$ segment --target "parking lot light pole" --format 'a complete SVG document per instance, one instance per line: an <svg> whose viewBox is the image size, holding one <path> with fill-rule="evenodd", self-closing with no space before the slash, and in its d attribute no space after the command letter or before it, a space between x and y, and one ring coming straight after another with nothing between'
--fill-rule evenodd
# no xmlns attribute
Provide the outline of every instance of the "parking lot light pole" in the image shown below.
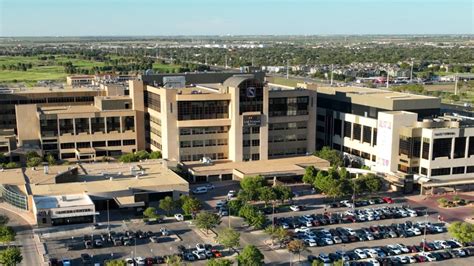
<svg viewBox="0 0 474 266"><path fill-rule="evenodd" d="M110 222L109 207L109 199L107 199L107 229L109 233L110 231Z"/></svg>
<svg viewBox="0 0 474 266"><path fill-rule="evenodd" d="M231 219L230 221L231 217L230 219L231 213L231 209L229 203L228 205L228 227L231 228Z"/></svg>
<svg viewBox="0 0 474 266"><path fill-rule="evenodd" d="M425 218L424 230L423 243L423 252L425 252L426 238L427 221L428 215L427 210L425 210L425 216L424 214Z"/></svg>

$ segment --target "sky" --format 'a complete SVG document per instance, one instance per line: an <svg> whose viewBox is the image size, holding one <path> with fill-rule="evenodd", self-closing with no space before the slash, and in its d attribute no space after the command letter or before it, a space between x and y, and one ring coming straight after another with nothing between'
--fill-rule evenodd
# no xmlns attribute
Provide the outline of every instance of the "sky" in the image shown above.
<svg viewBox="0 0 474 266"><path fill-rule="evenodd" d="M0 0L0 36L138 36L189 35L314 35L353 34L474 34L474 0Z"/></svg>

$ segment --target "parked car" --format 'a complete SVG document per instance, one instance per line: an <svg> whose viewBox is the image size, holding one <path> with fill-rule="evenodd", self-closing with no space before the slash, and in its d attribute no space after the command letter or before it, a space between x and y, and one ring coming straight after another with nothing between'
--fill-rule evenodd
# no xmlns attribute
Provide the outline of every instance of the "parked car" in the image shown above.
<svg viewBox="0 0 474 266"><path fill-rule="evenodd" d="M383 197L382 199L385 203L392 204L394 203L393 199L390 197Z"/></svg>
<svg viewBox="0 0 474 266"><path fill-rule="evenodd" d="M174 216L177 221L184 221L184 216L181 214L175 214Z"/></svg>
<svg viewBox="0 0 474 266"><path fill-rule="evenodd" d="M206 187L200 186L202 187L197 187L192 190L192 193L195 194L204 194L208 192L208 191L207 187Z"/></svg>

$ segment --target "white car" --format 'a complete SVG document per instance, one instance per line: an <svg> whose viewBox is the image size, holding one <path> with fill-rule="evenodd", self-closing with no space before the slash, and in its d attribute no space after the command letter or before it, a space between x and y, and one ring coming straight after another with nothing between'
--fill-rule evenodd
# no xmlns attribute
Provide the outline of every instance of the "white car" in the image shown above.
<svg viewBox="0 0 474 266"><path fill-rule="evenodd" d="M317 243L315 239L311 238L307 238L305 239L304 240L304 241L308 246L313 247L317 246Z"/></svg>
<svg viewBox="0 0 474 266"><path fill-rule="evenodd" d="M224 207L227 206L227 200L221 200L217 201L216 205L216 209L219 209Z"/></svg>
<svg viewBox="0 0 474 266"><path fill-rule="evenodd" d="M402 252L397 246L393 245L387 245L386 247L395 254L398 255L400 255Z"/></svg>
<svg viewBox="0 0 474 266"><path fill-rule="evenodd" d="M373 235L369 233L370 234L366 234L366 236L367 240L371 241L374 240L375 240L375 239Z"/></svg>
<svg viewBox="0 0 474 266"><path fill-rule="evenodd" d="M161 229L160 227L160 232L162 235L163 236L168 236L170 235L170 231L167 229L163 227Z"/></svg>
<svg viewBox="0 0 474 266"><path fill-rule="evenodd" d="M300 211L300 206L296 205L291 205L290 207L290 211L291 210L295 212Z"/></svg>
<svg viewBox="0 0 474 266"><path fill-rule="evenodd" d="M135 257L135 261L137 265L145 265L145 259L142 257Z"/></svg>
<svg viewBox="0 0 474 266"><path fill-rule="evenodd" d="M177 221L184 221L184 216L181 214L175 214L174 216Z"/></svg>
<svg viewBox="0 0 474 266"><path fill-rule="evenodd" d="M152 243L158 243L159 242L159 238L156 236L152 236L149 238Z"/></svg>
<svg viewBox="0 0 474 266"><path fill-rule="evenodd" d="M423 256L430 262L436 261L436 259L431 253L427 252L420 252L422 253L418 253Z"/></svg>
<svg viewBox="0 0 474 266"><path fill-rule="evenodd" d="M338 236L334 236L333 239L334 243L338 244L342 243L342 239Z"/></svg>
<svg viewBox="0 0 474 266"><path fill-rule="evenodd" d="M354 252L360 259L365 259L367 258L367 254L361 249L355 249Z"/></svg>
<svg viewBox="0 0 474 266"><path fill-rule="evenodd" d="M284 222L279 225L284 229L289 229L290 227L288 223Z"/></svg>
<svg viewBox="0 0 474 266"><path fill-rule="evenodd" d="M351 236L355 236L356 234L356 233L353 229L349 228L344 228Z"/></svg>
<svg viewBox="0 0 474 266"><path fill-rule="evenodd" d="M215 189L215 186L214 185L209 183L210 184L206 184L205 186L208 190L213 189Z"/></svg>
<svg viewBox="0 0 474 266"><path fill-rule="evenodd" d="M340 204L346 207L352 208L353 206L353 204L348 200L342 200L344 201L340 201Z"/></svg>
<svg viewBox="0 0 474 266"><path fill-rule="evenodd" d="M204 194L208 192L208 191L207 187L197 187L191 191L193 192L191 193L196 194Z"/></svg>
<svg viewBox="0 0 474 266"><path fill-rule="evenodd" d="M230 190L227 195L228 198L232 198L236 197L236 193L237 194L235 190Z"/></svg>
<svg viewBox="0 0 474 266"><path fill-rule="evenodd" d="M409 263L409 260L407 256L397 256L396 259L397 257L402 264L406 264Z"/></svg>
<svg viewBox="0 0 474 266"><path fill-rule="evenodd" d="M195 250L191 253L197 257L197 259L202 260L206 259L207 257L205 253L201 251Z"/></svg>
<svg viewBox="0 0 474 266"><path fill-rule="evenodd" d="M417 217L418 216L416 211L411 209L407 209L408 215L411 217Z"/></svg>
<svg viewBox="0 0 474 266"><path fill-rule="evenodd" d="M299 228L296 228L295 231L296 233L300 232L304 232L305 233L309 231L311 231L311 229L307 227L303 226Z"/></svg>
<svg viewBox="0 0 474 266"><path fill-rule="evenodd" d="M418 236L422 234L420 229L416 228L410 228L406 231L410 231L416 236Z"/></svg>
<svg viewBox="0 0 474 266"><path fill-rule="evenodd" d="M405 245L401 244L396 244L395 246L399 249L404 253L409 253L410 251Z"/></svg>
<svg viewBox="0 0 474 266"><path fill-rule="evenodd" d="M364 252L370 256L372 258L374 258L378 257L378 252L374 249L364 249Z"/></svg>
<svg viewBox="0 0 474 266"><path fill-rule="evenodd" d="M444 231L444 227L440 226L433 226L431 229L438 233L443 233Z"/></svg>
<svg viewBox="0 0 474 266"><path fill-rule="evenodd" d="M326 244L327 245L333 245L334 243L332 239L330 238L323 238L323 240Z"/></svg>
<svg viewBox="0 0 474 266"><path fill-rule="evenodd" d="M411 263L415 263L418 261L412 256L406 256L408 259L410 264Z"/></svg>
<svg viewBox="0 0 474 266"><path fill-rule="evenodd" d="M135 264L132 258L126 258L125 261L126 265L129 266L134 266Z"/></svg>
<svg viewBox="0 0 474 266"><path fill-rule="evenodd" d="M206 251L205 245L200 243L196 244L196 250L200 252L202 252Z"/></svg>
<svg viewBox="0 0 474 266"><path fill-rule="evenodd" d="M447 249L452 247L445 241L441 240L436 240L435 243L439 243L442 248L443 249Z"/></svg>

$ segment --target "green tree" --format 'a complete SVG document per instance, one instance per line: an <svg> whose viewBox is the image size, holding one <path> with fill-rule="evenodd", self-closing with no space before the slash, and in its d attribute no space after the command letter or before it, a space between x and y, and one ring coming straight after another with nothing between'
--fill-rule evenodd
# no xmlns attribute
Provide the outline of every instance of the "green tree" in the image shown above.
<svg viewBox="0 0 474 266"><path fill-rule="evenodd" d="M171 212L174 208L175 207L175 203L171 197L170 196L166 196L166 197L160 200L159 203L159 208L165 211L168 216L169 216Z"/></svg>
<svg viewBox="0 0 474 266"><path fill-rule="evenodd" d="M150 159L161 159L162 157L162 153L159 151L154 151L150 153L149 158Z"/></svg>
<svg viewBox="0 0 474 266"><path fill-rule="evenodd" d="M106 262L105 265L108 266L126 266L126 262L124 260L118 259L114 259L116 260L111 260Z"/></svg>
<svg viewBox="0 0 474 266"><path fill-rule="evenodd" d="M256 215L251 217L250 221L249 219L250 225L251 225L256 229L262 229L266 223L267 222L267 218L266 217L263 213L259 212L258 211Z"/></svg>
<svg viewBox="0 0 474 266"><path fill-rule="evenodd" d="M17 247L8 247L8 248L0 252L0 264L2 265L9 266L13 266L18 264L22 262L23 257L22 257L20 249Z"/></svg>
<svg viewBox="0 0 474 266"><path fill-rule="evenodd" d="M446 198L442 197L443 198L440 198L436 201L443 207L445 207L447 205L448 201Z"/></svg>
<svg viewBox="0 0 474 266"><path fill-rule="evenodd" d="M230 209L230 211L229 215L232 215L230 214L237 216L240 210L244 204L244 203L241 199L237 198L239 199L230 200L227 205Z"/></svg>
<svg viewBox="0 0 474 266"><path fill-rule="evenodd" d="M136 162L137 160L136 156L132 153L127 153L129 154L124 154L120 156L118 160L121 162L125 163Z"/></svg>
<svg viewBox="0 0 474 266"><path fill-rule="evenodd" d="M326 160L329 161L330 165L334 167L338 167L343 166L343 162L341 154L337 151L327 146L325 146L319 151L315 152L315 154L314 155L318 157Z"/></svg>
<svg viewBox="0 0 474 266"><path fill-rule="evenodd" d="M207 234L210 229L217 227L216 226L220 223L220 219L218 215L214 213L208 212L200 212L196 217L195 223L198 228L207 230L206 231Z"/></svg>
<svg viewBox="0 0 474 266"><path fill-rule="evenodd" d="M231 260L227 259L218 259L212 258L205 264L208 266L229 266L233 264L233 262Z"/></svg>
<svg viewBox="0 0 474 266"><path fill-rule="evenodd" d="M28 160L32 158L40 158L41 156L35 151L30 151L26 153L26 159Z"/></svg>
<svg viewBox="0 0 474 266"><path fill-rule="evenodd" d="M276 194L272 188L267 186L263 187L261 187L258 191L260 200L264 201L266 207L268 206L268 202L275 200L276 200Z"/></svg>
<svg viewBox="0 0 474 266"><path fill-rule="evenodd" d="M245 177L241 180L240 185L243 191L247 194L247 198L250 200L257 200L259 195L259 189L265 186L266 185L266 181L264 177L260 176L249 176Z"/></svg>
<svg viewBox="0 0 474 266"><path fill-rule="evenodd" d="M169 266L181 266L182 264L182 260L180 256L176 255L171 255L173 256L167 256L165 260L165 263Z"/></svg>
<svg viewBox="0 0 474 266"><path fill-rule="evenodd" d="M0 243L6 243L11 242L15 240L16 233L14 231L11 227L3 225L1 225L0 228Z"/></svg>
<svg viewBox="0 0 474 266"><path fill-rule="evenodd" d="M56 165L56 160L53 155L49 153L46 157L47 158L45 158L48 163L50 166L55 165Z"/></svg>
<svg viewBox="0 0 474 266"><path fill-rule="evenodd" d="M137 161L148 159L150 155L147 151L142 150L135 152L135 156Z"/></svg>
<svg viewBox="0 0 474 266"><path fill-rule="evenodd" d="M313 185L314 181L318 171L316 169L314 166L310 166L305 168L305 173L303 176L302 180L305 184L309 184Z"/></svg>
<svg viewBox="0 0 474 266"><path fill-rule="evenodd" d="M370 173L364 176L363 179L366 188L368 192L372 193L380 191L382 188L382 180L380 177Z"/></svg>
<svg viewBox="0 0 474 266"><path fill-rule="evenodd" d="M300 261L300 254L304 251L308 250L305 244L302 240L296 239L298 240L293 240L289 242L287 247L289 251L290 252L294 254L298 254L298 261Z"/></svg>
<svg viewBox="0 0 474 266"><path fill-rule="evenodd" d="M34 167L39 166L42 162L43 160L39 157L31 157L31 158L27 160L27 166L30 167Z"/></svg>
<svg viewBox="0 0 474 266"><path fill-rule="evenodd" d="M259 266L264 264L264 256L261 252L256 246L252 245L247 245L238 256L237 258L238 264L240 266Z"/></svg>
<svg viewBox="0 0 474 266"><path fill-rule="evenodd" d="M158 216L157 211L155 207L149 207L144 210L143 215L148 218L159 218L159 214Z"/></svg>
<svg viewBox="0 0 474 266"><path fill-rule="evenodd" d="M272 225L265 228L265 232L271 236L272 242L275 240L277 240L280 245L281 245L283 241L287 239L289 236L289 231L280 226L272 226Z"/></svg>
<svg viewBox="0 0 474 266"><path fill-rule="evenodd" d="M218 233L217 242L223 245L224 248L228 248L230 253L230 249L237 248L240 246L240 233L235 230L236 229L230 228L225 228Z"/></svg>
<svg viewBox="0 0 474 266"><path fill-rule="evenodd" d="M18 163L14 162L10 162L6 164L5 163L4 168L9 169L15 168L19 168L20 166Z"/></svg>
<svg viewBox="0 0 474 266"><path fill-rule="evenodd" d="M0 215L0 226L6 225L8 223L9 219L9 218L8 216Z"/></svg>
<svg viewBox="0 0 474 266"><path fill-rule="evenodd" d="M459 222L459 221L451 224L448 228L448 232L455 238L462 243L474 242L474 225L466 222Z"/></svg>
<svg viewBox="0 0 474 266"><path fill-rule="evenodd" d="M182 203L182 209L184 213L190 215L188 214L194 213L198 211L202 208L202 206L201 202L197 199L193 197L183 197L184 201Z"/></svg>
<svg viewBox="0 0 474 266"><path fill-rule="evenodd" d="M273 187L274 192L275 191L277 199L281 201L281 203L283 203L287 200L288 200L292 199L294 195L290 187L281 185L277 185Z"/></svg>

